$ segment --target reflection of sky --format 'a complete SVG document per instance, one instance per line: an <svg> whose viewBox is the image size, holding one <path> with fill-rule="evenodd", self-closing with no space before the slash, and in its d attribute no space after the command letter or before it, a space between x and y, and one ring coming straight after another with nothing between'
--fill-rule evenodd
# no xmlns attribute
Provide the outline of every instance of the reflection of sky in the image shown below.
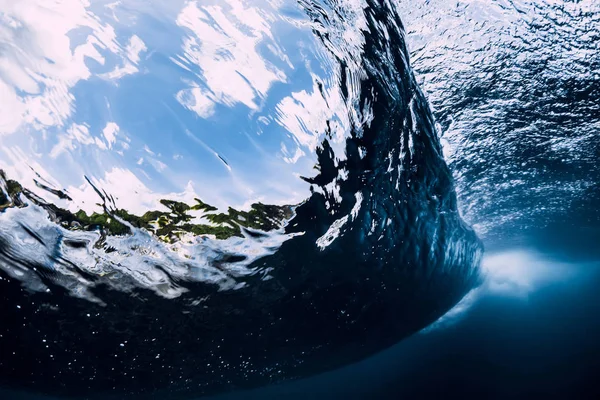
<svg viewBox="0 0 600 400"><path fill-rule="evenodd" d="M326 119L343 110L337 88L337 73L323 51L317 45L309 23L294 5L271 1L218 0L153 2L152 6L136 0L109 1L63 0L0 0L0 92L3 108L0 112L1 168L30 188L37 172L56 188L66 188L75 201L70 207L89 209L99 200L84 179L85 174L117 199L117 206L136 211L156 206L156 198L166 197L190 200L195 196L215 205L247 206L250 202L295 203L305 198L307 188L297 175L313 175L314 149L324 131ZM344 137L345 118L339 118L337 137ZM326 101L317 88L316 79L323 83Z"/></svg>

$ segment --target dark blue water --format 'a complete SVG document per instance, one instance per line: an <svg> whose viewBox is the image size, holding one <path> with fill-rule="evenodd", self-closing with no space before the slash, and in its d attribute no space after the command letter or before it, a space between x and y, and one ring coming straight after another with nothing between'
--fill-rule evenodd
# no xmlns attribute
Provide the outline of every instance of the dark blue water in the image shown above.
<svg viewBox="0 0 600 400"><path fill-rule="evenodd" d="M600 374L600 264L596 249L578 250L576 254L567 255L571 249L555 247L545 254L534 248L521 248L516 257L511 249L491 255L503 259L498 265L515 269L516 275L500 277L462 313L433 331L418 334L363 362L310 379L261 390L215 397L213 399L296 399L439 398L467 398L514 399L546 398L557 399L572 398L593 399L600 395L600 387L597 382ZM525 277L530 270L536 270L537 277Z"/></svg>
<svg viewBox="0 0 600 400"><path fill-rule="evenodd" d="M552 268L561 269L560 276L530 287L526 295L516 296L509 291L501 292L490 291L483 295L451 324L429 332L418 334L381 353L362 362L322 375L286 384L255 390L210 397L215 400L257 399L352 399L445 398L454 397L499 399L514 398L518 399L541 398L559 399L570 398L593 399L600 395L600 388L597 383L600 368L600 295L597 288L600 284L600 263L587 259L550 256L542 260L535 260L537 267L541 263L546 274L552 275ZM37 395L0 392L6 399L25 400L49 400L55 398Z"/></svg>

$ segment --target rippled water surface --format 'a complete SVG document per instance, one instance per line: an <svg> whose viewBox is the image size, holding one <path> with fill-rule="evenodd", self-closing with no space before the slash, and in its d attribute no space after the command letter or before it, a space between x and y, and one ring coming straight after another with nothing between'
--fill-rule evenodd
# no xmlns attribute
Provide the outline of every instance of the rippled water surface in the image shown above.
<svg viewBox="0 0 600 400"><path fill-rule="evenodd" d="M500 239L515 234L517 229L538 228L559 219L576 220L571 226L586 225L597 227L600 173L597 161L600 156L600 4L596 1L448 1L401 1L401 15L406 26L413 64L418 79L434 109L443 137L445 156L454 172L463 213L482 235L503 231Z"/></svg>
<svg viewBox="0 0 600 400"><path fill-rule="evenodd" d="M94 274L114 273L115 263L126 263L126 270L116 272L131 277L135 284L158 292L167 298L180 296L184 289L172 284L161 269L148 271L137 267L156 259L171 277L215 281L223 289L235 287L236 283L207 263L220 256L224 247L247 258L235 265L236 274L249 274L245 266L269 253L287 239L276 233L259 241L235 236L239 225L270 230L281 226L292 213L291 207L308 198L309 184L298 177L313 175L316 151L328 122L339 142L350 127L341 101L336 70L330 54L320 47L311 31L311 23L298 5L261 2L156 2L155 4L132 1L122 3L64 1L49 4L30 2L7 2L3 16L3 82L8 107L3 107L3 148L7 179L13 179L41 198L76 215L97 216L62 222L91 232L84 235L67 233L86 243L98 243L103 233L122 233L129 229L125 225L109 221L112 211L123 210L119 216L136 215L144 220L129 220L162 240L155 241L143 231L125 239L108 237L106 245L117 252L65 248L73 262L84 264ZM41 210L31 207L26 213L41 213L23 218L37 221L38 229L52 231ZM254 210L260 221L242 213L252 210L251 204L285 206L282 209ZM73 282L71 290L80 296L95 298L81 283ZM22 249L19 258L36 258L40 249ZM30 277L28 285L43 288L41 283ZM112 280L112 285L128 285L121 280ZM209 234L198 242L198 232ZM233 236L241 239L213 242ZM182 260L199 267L191 270ZM214 222L228 220L223 227ZM212 218L206 214L226 213Z"/></svg>
<svg viewBox="0 0 600 400"><path fill-rule="evenodd" d="M0 334L0 385L59 396L118 398L128 395L186 398L304 377L359 361L419 331L424 332L387 352L407 364L422 358L434 366L411 374L382 355L339 373L272 390L241 393L261 399L293 395L409 397L424 390L420 375L446 386L439 368L448 358L431 358L424 348L458 348L492 377L485 360L457 345L470 336L489 335L491 313L499 315L498 342L518 324L556 304L553 295L575 299L574 286L587 288L596 276L600 219L600 3L595 1L279 0L160 1L0 0L0 296L3 306ZM398 370L403 387L341 389L336 380L354 380L377 367ZM503 394L527 392L516 372ZM462 395L489 396L485 378L471 393L449 388ZM582 326L596 332L592 309L578 313L591 319ZM585 387L587 374L566 375ZM583 338L577 351L597 351ZM562 343L551 328L547 345ZM528 309L528 298L544 298ZM550 371L530 364L542 377ZM512 308L521 317L507 318ZM541 322L529 331L544 331ZM531 357L545 357L543 349Z"/></svg>

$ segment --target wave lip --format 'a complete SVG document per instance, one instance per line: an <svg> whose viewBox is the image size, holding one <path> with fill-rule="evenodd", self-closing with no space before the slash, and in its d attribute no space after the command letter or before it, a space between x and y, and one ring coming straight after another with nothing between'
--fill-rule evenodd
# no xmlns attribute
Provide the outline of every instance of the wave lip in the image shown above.
<svg viewBox="0 0 600 400"><path fill-rule="evenodd" d="M107 397L111 391L149 393L167 388L172 394L207 393L308 375L356 361L385 348L430 324L451 308L478 283L482 244L458 214L452 177L444 161L431 111L412 74L399 15L387 1L353 1L341 7L334 2L300 2L314 31L335 62L341 95L350 125L340 145L328 129L316 150L318 175L302 178L311 188L309 197L298 204L279 206L255 203L249 212L231 208L224 213L198 199L192 204L165 199L162 203L168 210L137 215L118 208L110 196L97 187L104 213L74 213L46 202L4 176L0 237L0 267L11 279L1 281L3 302L20 306L7 309L2 329L1 360L19 356L19 363L0 364L2 380L12 385L61 394ZM26 295L14 279L22 281L32 293ZM201 222L192 220L192 211L202 212Z"/></svg>

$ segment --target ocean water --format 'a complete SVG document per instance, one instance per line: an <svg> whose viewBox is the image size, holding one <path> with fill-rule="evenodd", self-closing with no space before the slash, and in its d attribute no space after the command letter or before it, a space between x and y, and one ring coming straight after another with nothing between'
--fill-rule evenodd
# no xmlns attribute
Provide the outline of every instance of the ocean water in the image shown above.
<svg viewBox="0 0 600 400"><path fill-rule="evenodd" d="M435 398L451 396L498 399L539 397L557 399L572 397L594 399L600 394L597 384L600 350L597 338L600 333L600 324L597 288L600 278L600 264L589 259L575 258L537 253L530 248L492 256L500 267L509 266L519 271L535 270L527 276L499 273L495 280L470 306L432 330L412 336L389 349L363 361L337 370L306 379L263 388L203 398L219 400L240 399L296 399ZM53 400L61 398L6 390L0 392L3 398L21 400Z"/></svg>
<svg viewBox="0 0 600 400"><path fill-rule="evenodd" d="M162 1L0 1L0 300L0 396L11 399L197 399L329 399L466 397L471 398L598 398L600 315L596 288L600 278L600 8L596 1L515 1L293 0Z"/></svg>
<svg viewBox="0 0 600 400"><path fill-rule="evenodd" d="M363 362L313 378L265 389L214 397L218 399L276 399L280 398L301 399L430 398L450 397L502 399L509 398L597 398L599 391L597 383L600 349L597 339L600 327L597 287L600 277L600 263L539 253L535 250L521 248L489 256L492 267L511 268L519 273L491 272L495 276L477 296L440 323Z"/></svg>

